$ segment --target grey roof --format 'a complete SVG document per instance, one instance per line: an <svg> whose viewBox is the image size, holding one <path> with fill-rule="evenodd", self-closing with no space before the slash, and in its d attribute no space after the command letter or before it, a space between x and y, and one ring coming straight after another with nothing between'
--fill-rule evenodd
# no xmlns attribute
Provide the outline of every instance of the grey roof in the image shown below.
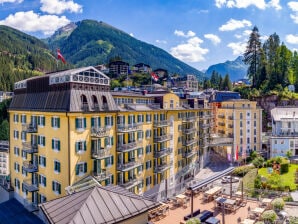
<svg viewBox="0 0 298 224"><path fill-rule="evenodd" d="M51 201L41 204L40 207L48 219L49 223L65 224L68 223L78 223L82 224L86 223L90 224L94 223L98 224L105 223L117 223L143 213L159 205L159 204L143 197L132 193L121 187L117 186L110 186L106 187L98 186L93 188Z"/></svg>
<svg viewBox="0 0 298 224"><path fill-rule="evenodd" d="M297 119L298 117L298 108L296 107L277 107L271 110L271 115L274 121L279 121L283 119Z"/></svg>

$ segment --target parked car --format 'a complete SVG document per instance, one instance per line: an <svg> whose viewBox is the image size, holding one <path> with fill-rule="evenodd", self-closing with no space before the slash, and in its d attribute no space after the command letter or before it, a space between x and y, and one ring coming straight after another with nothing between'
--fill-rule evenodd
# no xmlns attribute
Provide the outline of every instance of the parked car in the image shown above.
<svg viewBox="0 0 298 224"><path fill-rule="evenodd" d="M207 210L203 210L198 216L196 216L201 222L205 222L208 218L213 217L213 212Z"/></svg>

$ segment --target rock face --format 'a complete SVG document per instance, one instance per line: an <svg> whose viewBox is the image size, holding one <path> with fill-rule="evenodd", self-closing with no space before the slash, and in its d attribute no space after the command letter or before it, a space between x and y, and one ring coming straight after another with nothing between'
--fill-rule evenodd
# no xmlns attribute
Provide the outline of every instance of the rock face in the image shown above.
<svg viewBox="0 0 298 224"><path fill-rule="evenodd" d="M264 132L268 131L268 127L270 130L271 124L271 120L272 122L271 115L271 110L276 107L298 107L298 99L293 99L289 100L281 99L279 96L275 95L270 95L266 96L263 96L254 98L253 100L257 101L257 105L261 107L263 110L264 111L263 116L263 130Z"/></svg>

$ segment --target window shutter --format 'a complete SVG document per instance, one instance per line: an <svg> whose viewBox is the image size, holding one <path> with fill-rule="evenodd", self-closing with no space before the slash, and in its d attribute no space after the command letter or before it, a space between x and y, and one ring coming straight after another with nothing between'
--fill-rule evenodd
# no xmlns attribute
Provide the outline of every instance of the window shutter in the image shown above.
<svg viewBox="0 0 298 224"><path fill-rule="evenodd" d="M54 149L54 139L52 139L52 149Z"/></svg>
<svg viewBox="0 0 298 224"><path fill-rule="evenodd" d="M46 166L46 157L44 157L44 166Z"/></svg>
<svg viewBox="0 0 298 224"><path fill-rule="evenodd" d="M45 125L45 117L42 117L42 123L44 127Z"/></svg>
<svg viewBox="0 0 298 224"><path fill-rule="evenodd" d="M142 122L144 122L144 115L142 115Z"/></svg>
<svg viewBox="0 0 298 224"><path fill-rule="evenodd" d="M52 181L52 190L55 191L55 183L56 182Z"/></svg>
<svg viewBox="0 0 298 224"><path fill-rule="evenodd" d="M75 145L75 150L77 153L78 149L78 142L76 142Z"/></svg>
<svg viewBox="0 0 298 224"><path fill-rule="evenodd" d="M40 137L42 136L38 136L37 141L38 141L38 145L40 145Z"/></svg>
<svg viewBox="0 0 298 224"><path fill-rule="evenodd" d="M85 130L87 126L86 123L86 118L84 118L84 128Z"/></svg>
<svg viewBox="0 0 298 224"><path fill-rule="evenodd" d="M111 144L113 147L114 143L114 137L112 135L111 140Z"/></svg>
<svg viewBox="0 0 298 224"><path fill-rule="evenodd" d="M57 162L57 169L60 174L61 169L60 168L60 162Z"/></svg>
<svg viewBox="0 0 298 224"><path fill-rule="evenodd" d="M115 125L114 124L114 119L115 118L111 117L111 126Z"/></svg>
<svg viewBox="0 0 298 224"><path fill-rule="evenodd" d="M101 127L101 119L102 118L98 117L98 127Z"/></svg>
<svg viewBox="0 0 298 224"><path fill-rule="evenodd" d="M135 115L133 115L133 123L135 123Z"/></svg>
<svg viewBox="0 0 298 224"><path fill-rule="evenodd" d="M105 125L106 127L108 122L107 121L107 117L105 117Z"/></svg>
<svg viewBox="0 0 298 224"><path fill-rule="evenodd" d="M75 118L75 123L76 129L78 129L79 123L79 122L78 118Z"/></svg>
<svg viewBox="0 0 298 224"><path fill-rule="evenodd" d="M108 140L106 136L105 141L105 148L108 144Z"/></svg>
<svg viewBox="0 0 298 224"><path fill-rule="evenodd" d="M54 118L52 116L51 118L51 127L54 127L53 122Z"/></svg>
<svg viewBox="0 0 298 224"><path fill-rule="evenodd" d="M76 175L80 174L79 173L79 165L77 163L76 168Z"/></svg>
<svg viewBox="0 0 298 224"><path fill-rule="evenodd" d="M43 145L45 146L46 145L45 136L42 136L43 140Z"/></svg>
<svg viewBox="0 0 298 224"><path fill-rule="evenodd" d="M58 191L60 195L61 193L61 184L58 184Z"/></svg>
<svg viewBox="0 0 298 224"><path fill-rule="evenodd" d="M133 123L131 121L131 116L129 114L128 119L128 124L129 124Z"/></svg>
<svg viewBox="0 0 298 224"><path fill-rule="evenodd" d="M44 177L44 186L46 186L46 177Z"/></svg>
<svg viewBox="0 0 298 224"><path fill-rule="evenodd" d="M59 129L60 127L60 118L57 118L57 123Z"/></svg>
<svg viewBox="0 0 298 224"><path fill-rule="evenodd" d="M86 151L87 150L86 141L84 141L84 151Z"/></svg>
<svg viewBox="0 0 298 224"><path fill-rule="evenodd" d="M109 157L111 158L111 165L115 164L114 163L114 157L113 156Z"/></svg>
<svg viewBox="0 0 298 224"><path fill-rule="evenodd" d="M87 163L85 161L84 166L84 173L87 173Z"/></svg>
<svg viewBox="0 0 298 224"><path fill-rule="evenodd" d="M58 140L58 149L60 152L60 140Z"/></svg>

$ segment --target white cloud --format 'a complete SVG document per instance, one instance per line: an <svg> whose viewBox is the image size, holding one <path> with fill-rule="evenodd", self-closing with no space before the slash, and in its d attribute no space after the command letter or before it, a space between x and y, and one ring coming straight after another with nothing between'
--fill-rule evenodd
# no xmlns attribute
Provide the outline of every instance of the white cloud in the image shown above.
<svg viewBox="0 0 298 224"><path fill-rule="evenodd" d="M41 11L52 14L61 14L67 11L74 13L80 13L83 11L82 6L78 4L73 2L73 0L65 1L67 0L40 0L40 1L42 5L40 9Z"/></svg>
<svg viewBox="0 0 298 224"><path fill-rule="evenodd" d="M24 1L22 0L0 0L0 4L7 3L21 3Z"/></svg>
<svg viewBox="0 0 298 224"><path fill-rule="evenodd" d="M230 31L235 30L240 28L249 27L253 24L249 21L244 19L245 20L238 20L230 19L226 24L222 25L219 29L221 31Z"/></svg>
<svg viewBox="0 0 298 224"><path fill-rule="evenodd" d="M221 7L234 8L246 8L250 6L254 6L262 10L263 10L270 7L276 9L276 10L280 10L282 8L279 3L279 0L272 0L266 4L265 0L215 0L215 3L216 7L221 8Z"/></svg>
<svg viewBox="0 0 298 224"><path fill-rule="evenodd" d="M207 39L208 39L215 45L219 44L221 41L221 40L217 35L211 34L206 34L203 36Z"/></svg>
<svg viewBox="0 0 298 224"><path fill-rule="evenodd" d="M167 41L165 40L157 40L154 42L161 44L167 44Z"/></svg>
<svg viewBox="0 0 298 224"><path fill-rule="evenodd" d="M132 37L134 37L134 34L132 33L128 34Z"/></svg>
<svg viewBox="0 0 298 224"><path fill-rule="evenodd" d="M203 48L199 45L204 41L197 37L193 37L189 39L188 39L186 43L183 43L174 47L170 49L170 53L175 57L183 61L188 62L198 62L203 61L205 60L204 55L208 53L209 51L208 49L204 48Z"/></svg>
<svg viewBox="0 0 298 224"><path fill-rule="evenodd" d="M233 55L241 55L245 52L247 44L246 42L232 42L228 44L227 47L231 48L233 52Z"/></svg>
<svg viewBox="0 0 298 224"><path fill-rule="evenodd" d="M286 39L285 37L287 43L292 44L298 44L298 35L288 34L290 35L286 35Z"/></svg>
<svg viewBox="0 0 298 224"><path fill-rule="evenodd" d="M261 35L260 38L260 40L264 42L268 40L269 36L265 35Z"/></svg>
<svg viewBox="0 0 298 224"><path fill-rule="evenodd" d="M58 17L60 16L52 15L41 15L37 14L32 11L29 11L25 12L18 12L14 14L10 14L8 17L3 20L0 21L0 25L5 25L10 26L22 31L27 32L42 32L46 35L50 35L54 33L57 29L70 23L70 21L64 16Z"/></svg>
<svg viewBox="0 0 298 224"><path fill-rule="evenodd" d="M294 13L295 14L290 14L290 16L294 23L298 24L298 2L290 1L292 2L288 2L288 6Z"/></svg>
<svg viewBox="0 0 298 224"><path fill-rule="evenodd" d="M186 33L182 32L184 31L179 30L175 30L174 33L176 36L179 36L187 38L192 37L194 37L196 34L192 31L191 30Z"/></svg>

